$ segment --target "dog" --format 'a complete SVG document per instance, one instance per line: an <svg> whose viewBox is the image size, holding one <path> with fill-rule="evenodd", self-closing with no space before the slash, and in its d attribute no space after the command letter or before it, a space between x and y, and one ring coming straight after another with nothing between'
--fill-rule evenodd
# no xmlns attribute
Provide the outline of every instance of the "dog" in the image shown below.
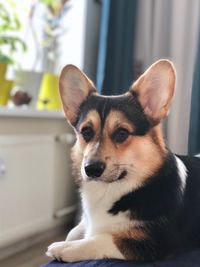
<svg viewBox="0 0 200 267"><path fill-rule="evenodd" d="M77 139L72 151L72 157L81 196L83 213L80 223L70 231L65 241L54 243L48 247L47 255L61 261L70 262L94 259L110 258L140 261L149 261L160 260L174 255L178 253L200 247L200 159L196 157L179 156L172 153L166 146L161 127L161 122L168 115L170 106L174 95L176 83L176 73L173 63L164 59L156 62L147 69L131 86L127 93L117 96L102 96L98 94L92 81L81 71L77 67L70 65L65 66L60 75L59 87L64 111L68 121L74 129Z"/></svg>

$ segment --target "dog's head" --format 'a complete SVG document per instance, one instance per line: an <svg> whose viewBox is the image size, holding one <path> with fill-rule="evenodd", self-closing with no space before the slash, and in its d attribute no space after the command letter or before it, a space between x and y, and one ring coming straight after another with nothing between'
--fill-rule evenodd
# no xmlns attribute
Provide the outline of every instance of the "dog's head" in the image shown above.
<svg viewBox="0 0 200 267"><path fill-rule="evenodd" d="M95 180L109 183L123 179L134 179L139 185L157 170L161 165L164 159L166 152L165 144L162 135L160 123L168 114L170 105L174 94L176 77L173 65L169 60L160 60L147 69L145 73L132 85L127 93L117 96L102 96L98 94L93 83L88 79L86 75L73 65L67 65L63 70L60 77L60 93L65 113L69 123L71 124L75 131L77 138L72 154L75 167L80 175L79 179L86 181Z"/></svg>

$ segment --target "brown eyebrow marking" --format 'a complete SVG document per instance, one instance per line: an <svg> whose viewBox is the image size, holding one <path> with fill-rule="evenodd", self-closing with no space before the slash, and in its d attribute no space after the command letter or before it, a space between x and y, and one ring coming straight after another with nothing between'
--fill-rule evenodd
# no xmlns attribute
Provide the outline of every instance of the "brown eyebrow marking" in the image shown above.
<svg viewBox="0 0 200 267"><path fill-rule="evenodd" d="M118 128L123 128L127 129L130 133L133 133L135 129L133 124L128 120L122 112L118 111L111 111L106 119L105 126L105 128L107 128L109 132L112 132Z"/></svg>
<svg viewBox="0 0 200 267"><path fill-rule="evenodd" d="M134 133L133 128L132 126L131 128L129 124L124 122L122 123L118 122L120 123L116 123L113 128L113 131L118 130L116 129L122 128L127 129L125 130L129 131L130 134Z"/></svg>
<svg viewBox="0 0 200 267"><path fill-rule="evenodd" d="M100 125L100 118L98 112L95 110L91 110L91 112L90 110L84 119L81 123L78 128L78 129L80 132L82 128L83 130L83 126L84 127L90 126L91 127L96 131L99 129Z"/></svg>

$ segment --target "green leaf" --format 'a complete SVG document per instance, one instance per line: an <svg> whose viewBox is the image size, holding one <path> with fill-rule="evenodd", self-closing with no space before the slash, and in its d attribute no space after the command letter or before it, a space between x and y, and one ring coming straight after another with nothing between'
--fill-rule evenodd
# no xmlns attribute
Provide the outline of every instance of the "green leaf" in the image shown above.
<svg viewBox="0 0 200 267"><path fill-rule="evenodd" d="M11 36L1 36L0 34L0 45L3 45L1 46L5 45L5 46L9 45L11 50L12 52L13 50L13 52L17 50L16 48L18 44L21 46L22 51L24 51L24 53L27 49L27 47L24 41L23 42L20 38Z"/></svg>
<svg viewBox="0 0 200 267"><path fill-rule="evenodd" d="M11 64L15 63L11 57L12 53L17 51L19 49L24 52L28 49L24 41L17 37L11 33L16 32L20 30L21 26L20 18L17 12L17 5L15 0L0 0L0 62L4 62L10 64ZM8 55L5 53L3 53L1 48L6 48Z"/></svg>
<svg viewBox="0 0 200 267"><path fill-rule="evenodd" d="M9 11L8 9L8 5L6 5L2 3L0 3L0 32L7 31L5 30L12 31L18 31L21 27L21 25L18 14L16 12L16 4L12 1L7 0L7 1L10 5Z"/></svg>
<svg viewBox="0 0 200 267"><path fill-rule="evenodd" d="M14 63L13 59L6 55L0 53L0 61L1 63L12 64Z"/></svg>
<svg viewBox="0 0 200 267"><path fill-rule="evenodd" d="M55 2L55 0L40 0L40 2L48 6L52 6Z"/></svg>

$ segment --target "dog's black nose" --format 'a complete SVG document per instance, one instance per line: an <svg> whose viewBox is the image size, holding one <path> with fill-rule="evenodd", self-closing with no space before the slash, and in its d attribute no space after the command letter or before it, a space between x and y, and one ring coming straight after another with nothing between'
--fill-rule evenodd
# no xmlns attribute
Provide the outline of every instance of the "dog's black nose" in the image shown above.
<svg viewBox="0 0 200 267"><path fill-rule="evenodd" d="M88 177L95 178L100 177L103 173L105 169L106 165L104 162L100 161L91 161L87 163L86 162L85 168L85 172Z"/></svg>

